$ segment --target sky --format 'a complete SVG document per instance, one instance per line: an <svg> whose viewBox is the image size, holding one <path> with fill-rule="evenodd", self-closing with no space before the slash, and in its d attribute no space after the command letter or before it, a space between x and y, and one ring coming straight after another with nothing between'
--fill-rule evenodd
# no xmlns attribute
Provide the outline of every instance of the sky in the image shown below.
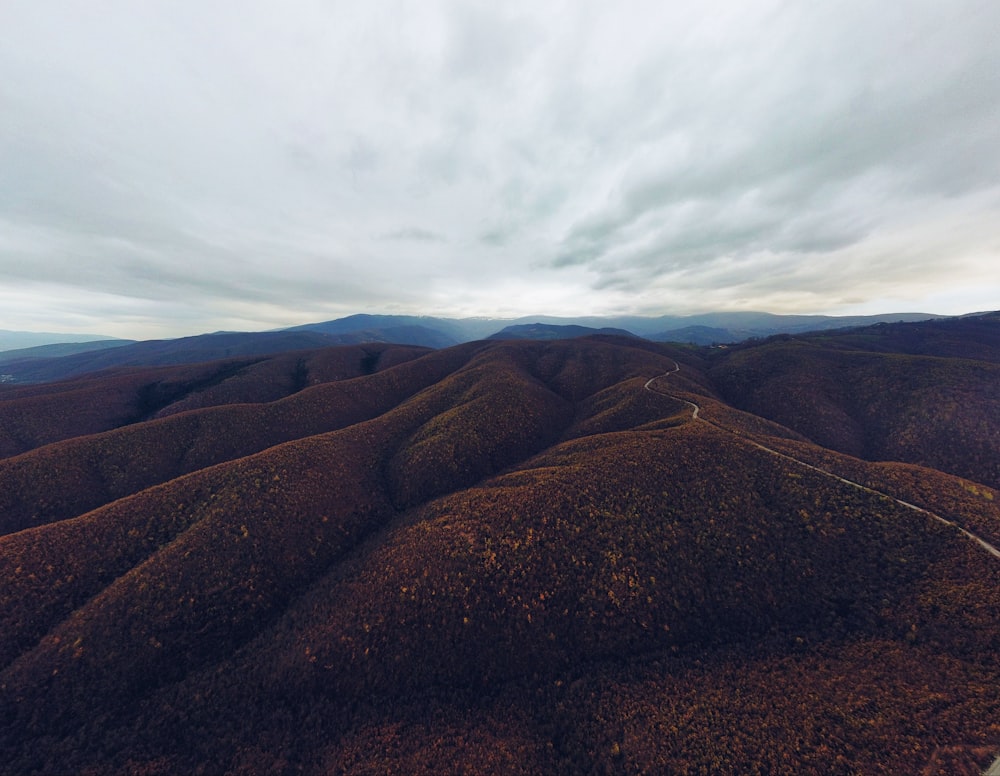
<svg viewBox="0 0 1000 776"><path fill-rule="evenodd" d="M1000 308L1000 4L994 0L846 0L552 1L403 0L2 0L0 9L0 329L87 332L142 339L221 330L261 330L367 312L467 316L681 314L726 310L843 315L907 311L954 314Z"/></svg>

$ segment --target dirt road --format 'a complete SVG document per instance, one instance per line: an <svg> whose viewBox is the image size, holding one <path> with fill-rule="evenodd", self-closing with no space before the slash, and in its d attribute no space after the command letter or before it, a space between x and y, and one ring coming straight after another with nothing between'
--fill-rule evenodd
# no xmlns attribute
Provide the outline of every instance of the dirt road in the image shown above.
<svg viewBox="0 0 1000 776"><path fill-rule="evenodd" d="M834 473L769 447L715 422L700 417L700 407L695 403L654 387L655 382L666 379L680 371L680 365L675 360L674 369L649 379L644 386L646 390L682 402L692 408L691 420L703 422L723 431L740 437L759 449L866 492L888 498L906 508L923 514L958 531L967 538L975 542L994 557L1000 558L1000 549L973 533L942 516L931 511L900 499L892 495L840 476Z"/></svg>

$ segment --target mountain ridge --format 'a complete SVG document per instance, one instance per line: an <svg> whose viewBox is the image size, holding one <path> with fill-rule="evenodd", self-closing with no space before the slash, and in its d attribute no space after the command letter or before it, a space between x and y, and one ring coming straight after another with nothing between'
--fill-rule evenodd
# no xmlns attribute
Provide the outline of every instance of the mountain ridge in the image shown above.
<svg viewBox="0 0 1000 776"><path fill-rule="evenodd" d="M924 336L890 326L701 349L620 337L476 341L437 350L390 345L342 346L191 365L133 369L0 393L0 425L11 453L0 465L0 649L0 745L9 755L0 772L98 771L107 773L191 771L412 772L464 767L487 773L672 772L921 773L942 750L982 760L1000 746L1000 699L982 690L1000 679L1000 562L956 529L913 507L924 509L995 545L1000 539L1000 492L978 474L997 455L998 421L990 400L997 364L968 358L977 345L988 358L1000 323L988 316L960 327L945 321L917 325ZM930 467L924 443L870 448L870 461L836 448L843 416L900 440L929 438L953 472ZM964 391L978 424L947 403L954 391ZM63 419L45 429L43 407L61 407ZM856 414L888 394L877 415Z"/></svg>
<svg viewBox="0 0 1000 776"><path fill-rule="evenodd" d="M880 321L937 319L942 316L908 313L836 318L829 316L781 316L764 313L718 313L683 317L662 316L649 318L635 316L562 318L550 316L532 316L515 319L468 318L452 319L423 316L358 314L339 319L263 332L218 332L174 339L133 342L106 352L104 347L55 358L37 357L38 353L0 355L2 384L26 384L58 380L108 368L192 363L239 355L265 355L283 350L312 348L324 345L380 343L441 347L488 338L507 328L533 325L555 327L578 326L577 335L593 330L611 330L656 341L676 341L706 345L835 327L855 326ZM545 336L556 338L556 327Z"/></svg>

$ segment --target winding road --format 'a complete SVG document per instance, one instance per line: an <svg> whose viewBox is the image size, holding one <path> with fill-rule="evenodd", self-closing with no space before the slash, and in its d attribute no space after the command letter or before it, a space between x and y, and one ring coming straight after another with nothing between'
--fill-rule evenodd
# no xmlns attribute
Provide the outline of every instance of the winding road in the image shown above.
<svg viewBox="0 0 1000 776"><path fill-rule="evenodd" d="M840 476L834 473L769 447L745 436L734 430L700 417L700 407L696 403L667 392L654 389L653 384L658 380L665 379L680 371L680 365L674 360L674 369L651 378L644 385L645 390L682 402L692 409L691 420L703 422L723 431L740 437L757 448L838 481L869 493L885 497L906 508L920 513L956 530L995 557L1000 558L1000 550L985 540L944 517L933 512L873 488ZM997 757L985 772L983 776L1000 776L1000 757Z"/></svg>
<svg viewBox="0 0 1000 776"><path fill-rule="evenodd" d="M1000 558L1000 550L982 538L946 518L931 511L895 497L890 494L840 476L834 473L769 447L745 436L739 432L699 416L701 408L696 403L667 392L655 389L652 385L659 380L663 380L680 371L680 365L674 360L674 369L651 378L644 385L645 390L682 402L692 408L691 420L703 422L723 431L740 437L757 448L838 481L869 493L888 498L903 507L920 513L956 530L979 545L986 551L995 557Z"/></svg>

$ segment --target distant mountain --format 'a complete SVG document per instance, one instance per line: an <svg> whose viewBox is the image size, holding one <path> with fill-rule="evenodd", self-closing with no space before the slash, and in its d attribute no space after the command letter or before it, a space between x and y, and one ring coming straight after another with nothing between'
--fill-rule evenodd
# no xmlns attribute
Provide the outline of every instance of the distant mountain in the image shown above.
<svg viewBox="0 0 1000 776"><path fill-rule="evenodd" d="M656 341L673 341L705 344L736 342L754 337L866 325L878 322L926 320L943 317L921 313L902 313L867 316L818 316L780 315L752 312L725 312L683 316L590 316L564 317L541 315L507 319L483 317L479 318L445 318L426 316L386 315L353 315L338 319L293 327L289 331L307 330L335 334L368 333L383 332L398 327L417 326L437 332L450 344L487 338L506 328L529 325L578 326L596 330L616 329ZM430 344L424 341L405 344Z"/></svg>
<svg viewBox="0 0 1000 776"><path fill-rule="evenodd" d="M511 320L493 322L502 325L514 325L530 323L540 323L558 325L578 325L596 328L618 328L655 341L672 341L663 334L695 327L706 327L728 333L725 342L734 342L753 337L764 337L784 333L795 333L867 325L879 322L920 321L947 317L921 313L897 313L863 316L781 315L757 312L719 312L682 316L590 316L574 317L532 316ZM481 319L464 319L453 322L462 326L465 320L474 320L481 325ZM702 330L692 328L691 333L697 336Z"/></svg>
<svg viewBox="0 0 1000 776"><path fill-rule="evenodd" d="M64 356L114 348L136 343L136 340L112 339L92 341L56 343L4 351L0 351L0 365L8 362L39 358L58 358Z"/></svg>
<svg viewBox="0 0 1000 776"><path fill-rule="evenodd" d="M623 329L607 328L598 328L576 325L560 325L540 323L535 323L514 325L506 327L500 331L491 335L486 339L493 340L514 339L537 340L551 340L576 338L598 334L628 337L633 338L637 336L632 333Z"/></svg>
<svg viewBox="0 0 1000 776"><path fill-rule="evenodd" d="M447 347L472 338L466 336L462 328L455 321L427 316L357 314L338 319L290 327L283 331L314 331L334 336L351 337L355 342L368 341L393 342L399 344L410 344L434 347Z"/></svg>
<svg viewBox="0 0 1000 776"><path fill-rule="evenodd" d="M111 336L88 334L69 334L0 330L0 351L6 351L60 343L76 343L103 340L113 340L117 338Z"/></svg>
<svg viewBox="0 0 1000 776"><path fill-rule="evenodd" d="M740 342L752 338L763 338L779 334L791 334L863 326L883 322L910 322L940 319L946 317L920 313L900 313L860 316L779 315L766 313L744 312L702 314L683 317L664 317L633 323L633 331L654 341L667 342L672 341L706 345Z"/></svg>
<svg viewBox="0 0 1000 776"><path fill-rule="evenodd" d="M733 330L702 325L693 325L665 331L649 337L652 341L685 343L705 346L728 343L749 338L754 336L751 332L747 331L738 332Z"/></svg>
<svg viewBox="0 0 1000 776"><path fill-rule="evenodd" d="M380 343L387 343L437 348L449 347L460 342L451 335L441 330L421 325L408 325L404 324L354 330L342 333L332 333L328 334L332 341L342 344Z"/></svg>
<svg viewBox="0 0 1000 776"><path fill-rule="evenodd" d="M231 357L276 353L286 350L363 343L388 343L436 348L488 338L502 332L502 338L554 339L598 333L643 337L654 340L704 344L727 343L782 334L866 325L876 322L942 318L918 313L844 317L816 316L782 316L759 313L718 313L693 316L560 318L552 316L538 316L515 319L474 318L453 319L422 316L358 314L339 319L266 332L220 332L170 340L137 342L103 350L89 349L56 358L39 351L5 358L0 354L0 384L52 381L97 370L128 366L149 366L188 363ZM75 346L56 351L74 351Z"/></svg>

